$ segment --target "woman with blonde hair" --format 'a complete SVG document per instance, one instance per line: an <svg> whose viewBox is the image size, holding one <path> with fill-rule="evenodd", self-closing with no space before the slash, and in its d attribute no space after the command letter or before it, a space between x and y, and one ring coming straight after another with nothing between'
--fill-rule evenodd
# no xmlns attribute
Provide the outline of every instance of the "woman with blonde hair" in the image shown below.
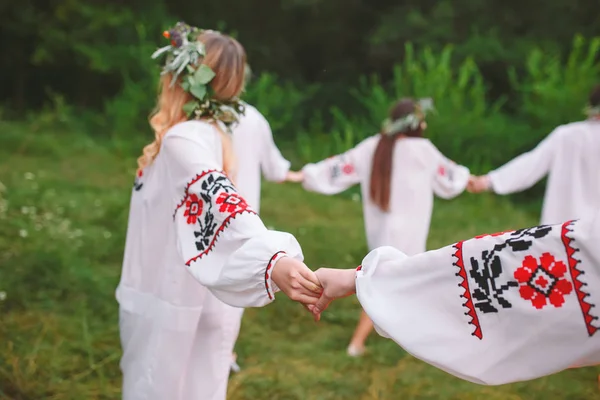
<svg viewBox="0 0 600 400"><path fill-rule="evenodd" d="M235 159L227 131L244 109L237 98L243 87L246 58L243 47L231 37L212 31L202 31L180 22L164 34L172 43L154 53L153 58L166 57L162 75L157 108L150 120L156 139L144 148L132 194L122 274L117 293L120 310L120 330L122 346L123 398L127 400L186 400L190 399L225 400L234 336L228 317L231 307L261 307L273 301L275 292L281 290L292 299L306 305L315 303L320 291L315 274L302 262L302 250L291 234L268 230L243 197L239 195L230 177L235 175Z"/></svg>
<svg viewBox="0 0 600 400"><path fill-rule="evenodd" d="M434 106L430 99L415 100L406 98L398 101L391 109L389 119L384 122L381 133L370 137L345 153L304 167L300 175L292 178L303 181L304 189L329 195L341 192L356 184L361 184L365 229L369 250L382 246L391 246L409 255L417 254L425 251L433 205L434 195L447 199L453 198L463 192L470 176L468 168L456 164L444 156L431 141L422 136L426 128L425 113ZM350 356L360 356L364 351L365 342L374 325L364 311L347 350Z"/></svg>

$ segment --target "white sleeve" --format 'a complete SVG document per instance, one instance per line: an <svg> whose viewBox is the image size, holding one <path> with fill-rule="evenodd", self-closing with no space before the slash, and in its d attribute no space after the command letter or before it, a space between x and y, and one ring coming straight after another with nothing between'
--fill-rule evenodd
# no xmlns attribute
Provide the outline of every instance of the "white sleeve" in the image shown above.
<svg viewBox="0 0 600 400"><path fill-rule="evenodd" d="M549 173L550 168L557 143L557 136L560 131L555 130L532 150L526 153L520 155L499 168L493 171L488 174L494 192L502 195L523 191L531 187Z"/></svg>
<svg viewBox="0 0 600 400"><path fill-rule="evenodd" d="M600 311L595 307L600 301L600 219L571 221L560 225L542 226L491 235L484 235L437 250L410 257L391 247L379 248L368 254L357 272L357 294L359 301L382 335L390 337L408 352L420 359L462 379L481 384L496 385L528 380L555 373L575 365L586 366L600 363Z"/></svg>
<svg viewBox="0 0 600 400"><path fill-rule="evenodd" d="M369 138L352 149L342 154L330 157L320 162L312 164L307 164L302 170L304 177L303 186L306 190L318 193L329 195L340 193L360 182L360 175L358 171L360 164L372 159L366 156Z"/></svg>
<svg viewBox="0 0 600 400"><path fill-rule="evenodd" d="M443 155L432 143L431 145L435 164L435 168L432 185L434 193L439 197L446 199L451 199L461 194L467 186L470 175L469 169L461 165L457 164Z"/></svg>
<svg viewBox="0 0 600 400"><path fill-rule="evenodd" d="M281 182L285 180L291 165L289 161L284 158L274 141L271 129L267 121L263 119L260 123L260 138L262 139L261 152L261 159L260 163L262 173L267 180L274 182Z"/></svg>
<svg viewBox="0 0 600 400"><path fill-rule="evenodd" d="M262 306L274 300L274 293L278 291L271 279L272 271L279 259L286 256L303 259L301 248L295 238L291 234L268 230L257 215L239 194L227 176L220 170L220 166L215 157L215 147L207 140L198 141L183 137L171 137L164 139L162 151L168 154L170 166L170 179L180 190L174 206L173 221L176 227L178 249L184 265L196 279L222 301L233 306L242 307Z"/></svg>

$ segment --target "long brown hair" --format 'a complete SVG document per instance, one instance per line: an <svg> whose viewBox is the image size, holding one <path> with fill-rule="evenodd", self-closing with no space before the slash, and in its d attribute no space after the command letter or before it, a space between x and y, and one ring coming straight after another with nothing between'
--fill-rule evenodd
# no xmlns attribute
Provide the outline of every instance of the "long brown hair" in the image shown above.
<svg viewBox="0 0 600 400"><path fill-rule="evenodd" d="M235 39L217 32L206 31L197 38L205 45L206 55L202 61L215 72L215 76L210 83L214 93L214 97L219 100L227 100L239 96L244 86L246 55L244 48ZM153 162L159 152L162 140L167 131L176 124L188 120L182 107L192 99L191 95L183 90L179 83L170 88L170 83L172 78L171 74L166 74L161 77L157 105L150 117L149 121L155 135L154 141L143 148L143 155L138 158L138 168L142 169ZM219 127L215 125L221 134L223 151L223 168L228 175L234 177L235 160L231 140Z"/></svg>
<svg viewBox="0 0 600 400"><path fill-rule="evenodd" d="M379 141L374 153L370 181L370 198L380 209L387 212L391 209L389 205L390 199L392 172L393 154L396 140L402 137L422 137L423 133L421 124L417 129L410 129L390 135L382 133L379 134ZM398 101L391 109L389 115L391 122L402 118L416 111L416 104L412 99L406 98Z"/></svg>

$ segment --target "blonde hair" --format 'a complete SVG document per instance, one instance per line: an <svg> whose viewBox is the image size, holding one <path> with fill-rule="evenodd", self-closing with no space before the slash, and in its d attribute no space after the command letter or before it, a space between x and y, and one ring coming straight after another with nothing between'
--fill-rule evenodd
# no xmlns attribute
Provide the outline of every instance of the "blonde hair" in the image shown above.
<svg viewBox="0 0 600 400"><path fill-rule="evenodd" d="M245 50L236 40L226 35L211 31L206 31L197 38L205 45L206 55L202 62L214 71L215 75L210 84L214 94L214 98L218 100L227 100L237 97L244 88L246 57ZM156 108L150 116L149 121L155 135L154 141L143 148L142 155L138 158L137 163L140 170L151 164L159 153L163 137L169 129L175 125L188 119L183 109L184 104L192 100L192 96L184 90L178 82L171 87L172 74L165 74L160 79L158 100ZM222 140L223 156L223 169L232 179L235 175L235 158L230 137L226 134L218 124L213 124L220 134Z"/></svg>

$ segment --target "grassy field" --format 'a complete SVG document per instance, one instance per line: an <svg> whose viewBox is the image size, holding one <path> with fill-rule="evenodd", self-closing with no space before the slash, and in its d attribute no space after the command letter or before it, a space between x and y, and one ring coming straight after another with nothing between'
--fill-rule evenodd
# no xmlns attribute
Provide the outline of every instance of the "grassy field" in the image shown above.
<svg viewBox="0 0 600 400"><path fill-rule="evenodd" d="M134 164L132 156L83 136L49 132L34 126L0 123L0 324L0 398L17 400L76 400L120 398L119 348L116 303L113 293L118 281ZM363 359L350 359L345 354L345 348L358 317L359 307L355 297L335 303L317 325L303 308L281 297L268 308L247 310L237 348L243 371L231 377L229 399L461 399L513 400L520 399L591 399L599 397L596 381L600 369L592 368L568 371L536 381L498 387L484 387L460 381L409 356L392 342L374 335L368 342L369 352ZM303 192L299 186L265 184L262 214L268 226L294 233L304 247L307 264L315 269L322 266L355 267L366 253L360 205L349 196L325 197ZM434 248L477 234L536 224L537 214L513 207L507 200L487 195L478 197L466 194L455 201L436 203L429 245Z"/></svg>

